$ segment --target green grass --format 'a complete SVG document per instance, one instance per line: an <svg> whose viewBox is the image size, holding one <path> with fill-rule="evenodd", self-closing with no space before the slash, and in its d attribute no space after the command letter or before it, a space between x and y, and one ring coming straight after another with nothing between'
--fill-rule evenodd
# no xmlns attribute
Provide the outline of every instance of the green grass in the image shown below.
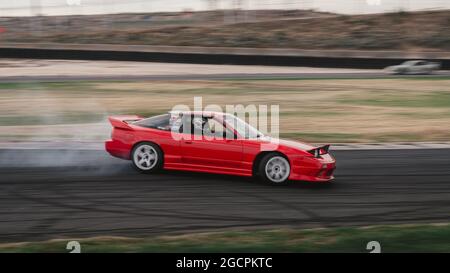
<svg viewBox="0 0 450 273"><path fill-rule="evenodd" d="M147 238L125 238L105 237L78 239L81 245L81 252L364 252L368 252L365 247L369 241L378 241L381 245L381 252L450 252L450 224L430 225L381 226L360 228L353 227L343 228L309 229L310 230L288 229L220 232L151 237ZM18 252L22 253L43 252L67 252L66 247L67 242L74 239L67 239L63 240L54 240L50 241L0 245L0 252Z"/></svg>
<svg viewBox="0 0 450 273"><path fill-rule="evenodd" d="M0 83L0 90L30 90L37 89L42 90L40 89L51 90L78 90L81 88L89 88L94 86L96 82L80 81L74 81L69 84L66 82L6 82Z"/></svg>
<svg viewBox="0 0 450 273"><path fill-rule="evenodd" d="M325 77L321 78L313 77L309 77L306 75L303 77L275 77L253 78L231 78L223 79L223 81L234 81L238 82L243 81L293 81L316 80L374 80L374 77L358 77L356 78L351 76L345 77L346 76L334 77ZM381 80L397 79L404 80L450 80L450 76L441 76L435 75L431 76L411 75L406 76L398 75L388 75L384 76L380 76L375 78ZM376 70L373 72L377 72Z"/></svg>
<svg viewBox="0 0 450 273"><path fill-rule="evenodd" d="M415 108L419 107L440 108L450 108L450 93L446 92L440 92L436 91L434 92L426 93L418 95L414 94L410 96L391 94L393 93L385 94L381 93L381 94L372 95L368 97L363 99L355 98L343 98L338 101L345 104L364 105L372 106L395 107L411 107Z"/></svg>
<svg viewBox="0 0 450 273"><path fill-rule="evenodd" d="M450 107L447 111L447 109L442 109L441 107L440 111L424 113L420 112L415 112L414 109L410 109L413 111L405 112L394 113L395 116L407 118L422 119L422 120L435 119L446 118L450 117Z"/></svg>

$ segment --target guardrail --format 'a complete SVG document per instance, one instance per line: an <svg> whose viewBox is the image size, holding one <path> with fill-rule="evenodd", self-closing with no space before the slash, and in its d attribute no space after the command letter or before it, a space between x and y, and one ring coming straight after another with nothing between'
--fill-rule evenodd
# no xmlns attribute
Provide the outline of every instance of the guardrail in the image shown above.
<svg viewBox="0 0 450 273"><path fill-rule="evenodd" d="M290 66L325 67L342 68L355 68L378 69L391 65L398 64L406 60L415 59L427 59L441 62L442 69L450 70L450 52L387 51L336 50L308 50L286 49L250 48L229 48L221 47L159 46L84 44L29 44L17 43L0 45L0 58L60 59L83 60L105 60L128 61L183 63L220 64L259 65Z"/></svg>

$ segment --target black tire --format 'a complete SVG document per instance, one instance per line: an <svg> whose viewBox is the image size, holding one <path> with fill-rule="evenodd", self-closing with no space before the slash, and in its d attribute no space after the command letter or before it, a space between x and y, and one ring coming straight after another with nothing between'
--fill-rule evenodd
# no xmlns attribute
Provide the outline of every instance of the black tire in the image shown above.
<svg viewBox="0 0 450 273"><path fill-rule="evenodd" d="M291 169L289 161L286 157L279 153L270 153L265 155L261 160L258 167L258 173L260 180L266 183L274 185L282 185L287 184ZM272 162L272 164L279 164L280 170L280 179L273 180L275 178L270 176L266 169L273 169L267 166L269 162ZM283 173L282 169L285 163L287 167L286 173ZM278 159L280 163L276 163Z"/></svg>
<svg viewBox="0 0 450 273"><path fill-rule="evenodd" d="M134 147L131 153L131 159L135 168L139 171L143 173L154 173L160 171L163 167L163 159L164 161L163 153L160 147L154 143L148 142L141 142ZM148 153L144 152L148 150ZM154 157L154 160L151 159Z"/></svg>

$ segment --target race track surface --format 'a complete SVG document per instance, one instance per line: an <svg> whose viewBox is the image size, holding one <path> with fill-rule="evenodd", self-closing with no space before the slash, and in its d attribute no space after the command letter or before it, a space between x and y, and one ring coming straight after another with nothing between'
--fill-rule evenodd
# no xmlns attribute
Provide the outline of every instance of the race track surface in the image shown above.
<svg viewBox="0 0 450 273"><path fill-rule="evenodd" d="M419 150L333 151L338 163L337 178L332 184L314 184L297 182L287 186L276 187L263 184L248 178L179 172L166 172L156 175L145 175L136 172L127 161L112 158L103 151L83 150L25 150L3 149L0 153L0 242L32 241L56 238L100 236L104 235L139 236L167 233L180 233L237 228L260 228L284 226L297 227L327 227L357 225L373 225L393 223L448 222L450 214L450 149Z"/></svg>
<svg viewBox="0 0 450 273"><path fill-rule="evenodd" d="M97 75L89 76L85 75L65 76L67 75L53 76L0 76L0 83L4 82L8 83L13 82L56 82L79 81L150 81L154 80L161 81L184 80L248 80L287 79L367 79L412 78L437 78L450 76L450 71L441 71L427 75L423 74L419 75L397 75L387 74L376 69L375 72L341 72L337 73L329 72L291 73L237 73L215 74L184 74L162 75L111 75Z"/></svg>

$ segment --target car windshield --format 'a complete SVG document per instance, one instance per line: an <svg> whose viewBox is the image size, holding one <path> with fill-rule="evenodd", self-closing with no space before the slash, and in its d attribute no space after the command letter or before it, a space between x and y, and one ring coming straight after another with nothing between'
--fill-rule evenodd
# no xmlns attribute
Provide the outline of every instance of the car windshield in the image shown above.
<svg viewBox="0 0 450 273"><path fill-rule="evenodd" d="M230 114L226 114L225 117L225 121L230 125L237 131L239 135L247 139L252 139L259 138L264 136L261 132L241 119L235 116Z"/></svg>
<svg viewBox="0 0 450 273"><path fill-rule="evenodd" d="M412 61L407 61L402 64L404 65L413 66L420 62L421 61L414 60Z"/></svg>

